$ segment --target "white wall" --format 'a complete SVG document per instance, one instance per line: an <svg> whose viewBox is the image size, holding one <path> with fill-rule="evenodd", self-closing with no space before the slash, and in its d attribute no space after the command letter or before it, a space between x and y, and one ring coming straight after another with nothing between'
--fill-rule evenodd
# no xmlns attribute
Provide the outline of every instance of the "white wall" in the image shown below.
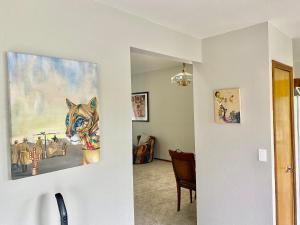
<svg viewBox="0 0 300 225"><path fill-rule="evenodd" d="M300 183L300 172L299 174L300 168L299 169L300 161L300 156L299 152L300 148L300 137L299 128L300 120L299 122L300 114L300 108L299 110L300 102L300 97L298 96L294 97L294 101L295 105L299 107L295 107L294 111L295 129L295 153L296 167L296 174L298 178L296 182L297 186L297 205L298 203L297 212L297 217L298 219L300 215L300 187L299 189ZM300 78L300 38L296 38L298 39L293 39L293 47L294 67L294 77L299 78ZM299 225L300 223L299 218L296 223Z"/></svg>
<svg viewBox="0 0 300 225"><path fill-rule="evenodd" d="M268 23L268 27L269 45L269 51L270 59L273 60L277 61L290 66L293 66L293 46L292 39L283 33L270 23Z"/></svg>
<svg viewBox="0 0 300 225"><path fill-rule="evenodd" d="M70 224L75 225L133 225L133 201L131 143L131 111L130 96L131 90L130 75L130 46L136 47L189 60L201 61L201 41L169 30L157 25L103 6L92 1L80 0L75 1L67 0L51 0L46 1L34 0L21 1L13 0L2 0L0 10L0 49L1 53L0 68L0 196L0 211L1 225L55 225L47 220L47 205L51 205L55 200L51 198L55 192L63 192L69 212ZM17 51L96 62L99 66L100 82L101 146L102 146L100 163L84 167L79 167L15 181L9 180L9 163L8 130L9 124L7 80L5 51Z"/></svg>
<svg viewBox="0 0 300 225"><path fill-rule="evenodd" d="M149 114L150 122L133 122L133 143L136 144L136 136L143 133L143 132L156 137L156 141L155 158L171 160L167 150L179 148L183 151L188 152L194 152L194 127L193 92L193 86L181 87L171 83L171 77L181 71L183 67L176 67L174 68L165 69L139 74L132 75L132 92L138 92L149 91ZM189 65L186 70L192 74L192 69Z"/></svg>
<svg viewBox="0 0 300 225"><path fill-rule="evenodd" d="M271 90L269 67L268 24L264 23L248 28L209 38L203 40L202 47L203 65L197 64L194 68L195 80L194 84L195 132L197 167L197 193L198 199L197 216L201 225L273 225L272 172L272 163L270 159L270 153L272 148L271 115L271 100L270 96ZM241 91L241 117L242 123L238 125L219 125L214 122L213 90L220 88L230 88L239 87ZM264 163L258 161L257 148L263 148L268 150L268 161Z"/></svg>
<svg viewBox="0 0 300 225"><path fill-rule="evenodd" d="M293 49L294 65L294 75L296 78L300 78L300 38L298 38L293 40Z"/></svg>

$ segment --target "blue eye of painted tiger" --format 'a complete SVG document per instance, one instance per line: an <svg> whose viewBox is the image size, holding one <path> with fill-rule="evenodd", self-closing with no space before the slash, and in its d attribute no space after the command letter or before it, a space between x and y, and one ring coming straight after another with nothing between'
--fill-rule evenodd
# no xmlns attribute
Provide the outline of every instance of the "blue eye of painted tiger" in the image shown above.
<svg viewBox="0 0 300 225"><path fill-rule="evenodd" d="M65 122L66 126L69 126L70 121L69 114L66 116L66 118Z"/></svg>
<svg viewBox="0 0 300 225"><path fill-rule="evenodd" d="M85 120L81 117L78 117L77 120L76 118L75 127L79 127L83 125L84 121Z"/></svg>

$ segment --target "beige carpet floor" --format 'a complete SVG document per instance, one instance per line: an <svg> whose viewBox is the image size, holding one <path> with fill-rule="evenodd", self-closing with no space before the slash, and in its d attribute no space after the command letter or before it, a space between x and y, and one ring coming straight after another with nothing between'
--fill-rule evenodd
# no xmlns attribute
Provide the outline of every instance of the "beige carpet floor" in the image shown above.
<svg viewBox="0 0 300 225"><path fill-rule="evenodd" d="M135 208L135 225L196 225L196 202L193 198L193 202L191 205L189 198L189 191L182 188L181 210L177 213L177 201L176 182L171 163L158 160L155 160L151 163L140 165L134 165L133 174L134 174Z"/></svg>

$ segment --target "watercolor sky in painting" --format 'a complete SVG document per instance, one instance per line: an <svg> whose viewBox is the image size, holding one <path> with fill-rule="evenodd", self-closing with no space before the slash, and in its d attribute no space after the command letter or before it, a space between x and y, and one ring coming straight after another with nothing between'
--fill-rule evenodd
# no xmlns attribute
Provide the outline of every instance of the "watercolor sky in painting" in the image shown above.
<svg viewBox="0 0 300 225"><path fill-rule="evenodd" d="M42 131L49 132L58 132L60 137L64 137L65 127L65 117L68 110L66 103L66 97L76 104L83 103L88 103L91 98L98 95L98 81L96 64L72 60L68 60L52 57L41 56L9 52L7 55L9 80L10 84L10 98L11 112L12 134L12 139L21 139L26 137L30 140L34 138L33 135Z"/></svg>

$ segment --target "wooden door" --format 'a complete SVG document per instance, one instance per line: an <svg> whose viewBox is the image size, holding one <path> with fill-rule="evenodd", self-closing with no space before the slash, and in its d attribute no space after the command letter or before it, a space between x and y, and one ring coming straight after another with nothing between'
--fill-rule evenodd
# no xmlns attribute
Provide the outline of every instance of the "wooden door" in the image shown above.
<svg viewBox="0 0 300 225"><path fill-rule="evenodd" d="M295 179L294 164L294 136L293 113L293 77L292 68L277 62L273 61L273 109L274 131L275 162L276 199L276 213L277 225L296 225Z"/></svg>

